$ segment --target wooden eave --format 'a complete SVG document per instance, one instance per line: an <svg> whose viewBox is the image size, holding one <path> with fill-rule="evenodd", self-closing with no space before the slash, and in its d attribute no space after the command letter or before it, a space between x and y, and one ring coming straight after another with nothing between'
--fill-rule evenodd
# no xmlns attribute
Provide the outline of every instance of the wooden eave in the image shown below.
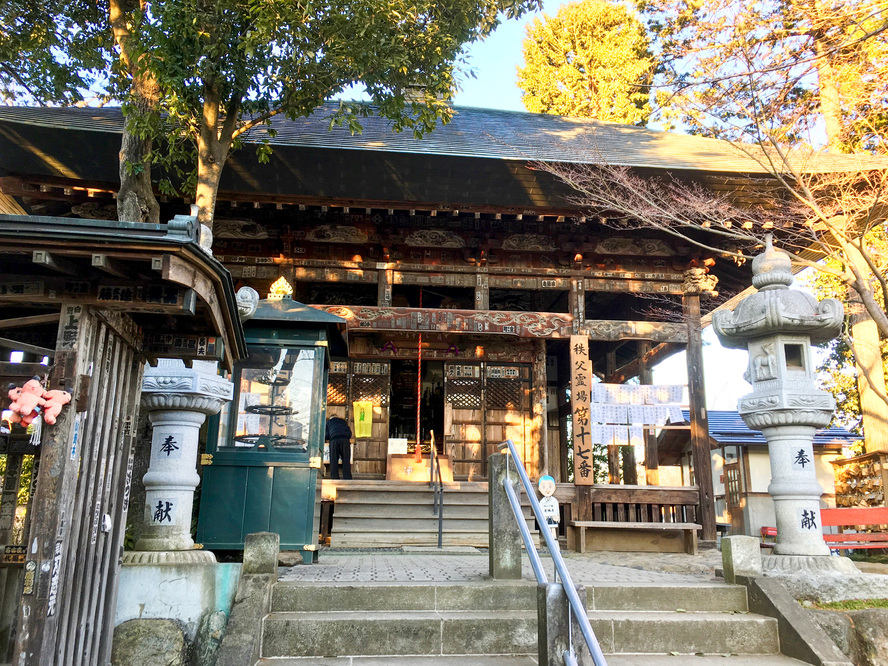
<svg viewBox="0 0 888 666"><path fill-rule="evenodd" d="M101 309L130 314L147 335L146 357L152 357L151 336L167 334L182 336L212 336L221 339L223 346L222 362L230 369L237 360L245 356L246 348L231 277L221 264L198 247L193 217L159 225L31 216L0 215L0 255L4 269L0 275L0 301L8 309L46 308L65 302L89 304ZM175 304L147 300L149 288L172 286L184 295ZM109 290L130 290L124 300L115 301L101 295ZM28 284L28 294L13 293L12 285ZM186 301L193 291L195 307L192 313ZM167 316L175 318L177 329L171 332Z"/></svg>

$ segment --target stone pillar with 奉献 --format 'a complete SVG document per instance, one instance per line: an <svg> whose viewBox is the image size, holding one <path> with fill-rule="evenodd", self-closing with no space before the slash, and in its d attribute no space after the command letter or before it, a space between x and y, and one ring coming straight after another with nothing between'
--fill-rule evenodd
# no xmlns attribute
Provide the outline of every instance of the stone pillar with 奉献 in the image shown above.
<svg viewBox="0 0 888 666"><path fill-rule="evenodd" d="M762 432L768 443L772 478L768 490L774 502L778 535L773 555L763 557L764 572L856 571L848 558L831 557L823 536L820 514L820 499L823 492L814 472L813 438L816 430L828 426L836 407L832 395L816 388L810 344L831 340L839 334L844 318L842 303L834 299L817 300L808 293L789 288L793 280L789 255L774 248L769 238L765 251L753 260L753 285L759 290L741 301L733 311L721 311L714 314L713 327L724 347L749 350L749 363L744 377L752 386L752 391L739 400L738 409L747 427Z"/></svg>

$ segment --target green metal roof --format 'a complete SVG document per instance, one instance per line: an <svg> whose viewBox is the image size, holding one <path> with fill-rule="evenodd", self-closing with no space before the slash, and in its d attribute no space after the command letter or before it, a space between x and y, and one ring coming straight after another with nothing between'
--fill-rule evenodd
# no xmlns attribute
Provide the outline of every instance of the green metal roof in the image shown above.
<svg viewBox="0 0 888 666"><path fill-rule="evenodd" d="M292 120L277 116L270 121L276 136L270 138L266 127L256 127L243 137L249 144L268 139L273 146L366 151L505 160L581 163L600 163L657 169L692 170L726 173L765 173L769 171L728 142L694 136L653 130L591 119L463 107L455 107L452 121L417 140L408 132L394 133L385 119L374 116L361 119L363 133L354 136L344 127L329 129L329 120L338 107L338 103L325 103L311 117ZM0 107L0 121L63 129L113 133L122 132L123 120L120 108L68 108ZM797 167L809 172L856 170L888 167L888 161L867 155L818 154L807 157L797 154Z"/></svg>

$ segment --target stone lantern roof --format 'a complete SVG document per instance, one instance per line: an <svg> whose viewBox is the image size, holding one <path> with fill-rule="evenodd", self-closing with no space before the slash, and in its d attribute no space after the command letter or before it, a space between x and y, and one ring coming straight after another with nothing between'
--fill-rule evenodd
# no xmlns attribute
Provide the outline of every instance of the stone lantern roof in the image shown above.
<svg viewBox="0 0 888 666"><path fill-rule="evenodd" d="M840 333L844 318L844 311L841 302L835 299L825 299L819 302L811 295L805 292L789 288L793 281L790 258L786 253L774 248L769 235L765 251L753 260L753 285L759 290L745 299L732 311L718 311L713 314L713 327L722 345L729 348L746 349L748 340L777 333L809 335L812 343L825 342L834 338Z"/></svg>

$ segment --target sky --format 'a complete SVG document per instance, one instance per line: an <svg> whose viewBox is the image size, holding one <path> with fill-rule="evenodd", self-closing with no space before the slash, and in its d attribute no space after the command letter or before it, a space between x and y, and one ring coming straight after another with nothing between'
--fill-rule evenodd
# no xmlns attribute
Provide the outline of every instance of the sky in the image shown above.
<svg viewBox="0 0 888 666"><path fill-rule="evenodd" d="M454 105L505 110L524 111L520 90L516 84L516 67L523 63L522 46L527 23L543 14L554 15L565 1L547 0L542 11L527 15L520 20L504 22L486 41L473 45L469 50L470 61L477 78L461 77L461 89L454 98ZM738 398L752 389L742 378L747 365L747 355L745 351L729 350L722 348L711 328L704 330L704 376L708 410L736 410ZM654 372L654 382L660 384L687 384L686 355L680 352L657 366Z"/></svg>

